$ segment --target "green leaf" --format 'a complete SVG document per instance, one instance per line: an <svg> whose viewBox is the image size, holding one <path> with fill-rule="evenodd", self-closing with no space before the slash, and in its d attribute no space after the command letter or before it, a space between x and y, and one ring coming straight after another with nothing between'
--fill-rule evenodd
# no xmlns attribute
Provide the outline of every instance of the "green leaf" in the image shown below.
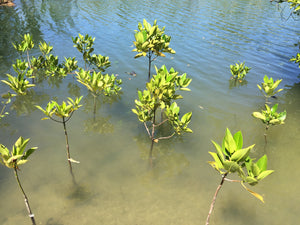
<svg viewBox="0 0 300 225"><path fill-rule="evenodd" d="M250 152L250 150L255 146L253 145L251 146L250 147L238 150L236 152L235 151L231 157L230 156L231 161L236 161L237 163L242 162L247 158Z"/></svg>
<svg viewBox="0 0 300 225"><path fill-rule="evenodd" d="M260 171L266 171L267 167L267 156L266 154L262 156L256 163L257 166L259 167Z"/></svg>
<svg viewBox="0 0 300 225"><path fill-rule="evenodd" d="M232 173L237 171L240 167L236 162L230 161L224 161L223 163L224 169L230 172L232 172Z"/></svg>
<svg viewBox="0 0 300 225"><path fill-rule="evenodd" d="M224 145L226 150L227 148L227 152L228 150L230 154L234 153L236 151L237 147L237 146L229 129L227 127L226 132L224 139Z"/></svg>
<svg viewBox="0 0 300 225"><path fill-rule="evenodd" d="M243 146L243 138L242 133L243 132L239 131L235 133L233 137L237 146L237 149L241 149Z"/></svg>
<svg viewBox="0 0 300 225"><path fill-rule="evenodd" d="M217 151L218 156L221 162L223 163L225 159L224 158L224 154L223 156L222 150L220 146L220 144L219 146L216 142L212 141L212 142L214 145Z"/></svg>
<svg viewBox="0 0 300 225"><path fill-rule="evenodd" d="M257 180L262 180L263 179L274 172L274 170L266 170L262 172L257 176Z"/></svg>
<svg viewBox="0 0 300 225"><path fill-rule="evenodd" d="M223 164L219 157L217 153L213 152L209 152L209 153L214 159L216 163L216 169L218 170L223 169Z"/></svg>
<svg viewBox="0 0 300 225"><path fill-rule="evenodd" d="M259 194L251 190L244 185L243 182L241 182L242 186L251 194L262 202L264 203L264 201L263 197Z"/></svg>

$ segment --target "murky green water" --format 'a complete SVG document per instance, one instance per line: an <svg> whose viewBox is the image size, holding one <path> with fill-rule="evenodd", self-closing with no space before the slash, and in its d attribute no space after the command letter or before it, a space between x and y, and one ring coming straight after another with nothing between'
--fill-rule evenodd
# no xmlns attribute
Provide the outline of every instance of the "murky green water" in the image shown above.
<svg viewBox="0 0 300 225"><path fill-rule="evenodd" d="M95 44L96 52L110 57L112 65L108 72L118 74L123 80L123 93L120 99L108 105L99 98L97 116L98 126L93 125L92 98L85 89L70 76L55 84L49 84L45 81L34 88L35 94L27 98L18 98L9 106L10 115L0 122L0 143L10 147L19 136L31 138L30 145L40 148L21 169L20 178L27 193L38 224L57 225L101 224L106 225L185 225L204 224L213 195L221 178L207 163L211 159L207 151L214 151L211 139L220 143L227 126L234 132L242 129L245 145L257 144L251 156L258 157L267 152L270 168L277 171L252 189L264 195L265 205L250 195L238 184L226 183L219 194L210 224L235 225L266 225L297 224L299 220L300 200L298 188L300 181L298 167L300 156L299 100L300 88L299 68L288 60L298 52L297 44L300 33L300 21L288 20L287 7L280 11L275 4L261 0L215 1L189 0L175 1L120 1L62 1L16 0L16 8L0 8L0 79L6 79L5 74L11 71L11 65L18 56L11 45L15 38L27 32L34 34L35 43L44 40L53 44L56 56L76 57L82 64L81 57L73 47L71 37L81 33L96 37ZM147 158L150 145L146 132L132 112L137 89L143 89L146 81L147 69L146 58L135 59L132 51L133 31L144 17L149 21L158 20L158 24L166 27L166 33L172 36L171 46L177 53L155 61L158 66L165 64L187 74L193 79L190 93L184 93L184 100L179 103L184 111L193 111L192 125L193 134L161 142L155 146L156 164L153 170L149 169ZM34 104L44 105L55 96L59 100L84 94L83 107L75 113L68 125L72 157L80 161L80 165L74 165L74 172L80 187L74 190L66 161L63 127L49 120L41 121L43 115L35 109ZM265 74L284 81L279 86L285 90L278 95L279 110L287 110L288 116L285 125L271 128L268 134L268 146L264 148L264 128L261 122L251 117L251 112L260 110L265 103L256 85L261 82ZM30 224L22 197L12 172L1 165L0 174L0 225ZM247 85L232 88L229 83L230 74L229 65L242 60L252 68L247 77ZM0 92L4 93L9 89L1 82ZM136 71L137 77L131 77L126 72Z"/></svg>

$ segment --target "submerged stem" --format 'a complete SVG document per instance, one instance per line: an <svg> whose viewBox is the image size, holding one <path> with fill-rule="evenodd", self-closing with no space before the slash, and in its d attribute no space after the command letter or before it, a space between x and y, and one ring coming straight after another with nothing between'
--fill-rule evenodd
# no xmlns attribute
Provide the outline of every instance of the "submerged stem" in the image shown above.
<svg viewBox="0 0 300 225"><path fill-rule="evenodd" d="M211 216L215 203L218 193L222 186L225 180L228 173L224 173L226 174L223 174L222 179L218 187L217 188L212 201L209 212L207 217L206 224L207 225L209 225L210 216Z"/></svg>
<svg viewBox="0 0 300 225"><path fill-rule="evenodd" d="M33 225L37 225L36 224L35 220L34 215L31 210L27 196L25 193L25 192L20 182L17 171L17 167L15 164L14 170L15 176L17 180L19 186L22 192L24 197L25 203L29 216L31 219Z"/></svg>
<svg viewBox="0 0 300 225"><path fill-rule="evenodd" d="M70 155L69 144L68 140L68 136L66 128L66 124L65 117L62 117L63 121L64 133L65 133L66 145L67 155L68 161L70 172L70 173L72 176L73 183L76 184L76 182L75 177L73 173L72 166L70 159L71 159Z"/></svg>

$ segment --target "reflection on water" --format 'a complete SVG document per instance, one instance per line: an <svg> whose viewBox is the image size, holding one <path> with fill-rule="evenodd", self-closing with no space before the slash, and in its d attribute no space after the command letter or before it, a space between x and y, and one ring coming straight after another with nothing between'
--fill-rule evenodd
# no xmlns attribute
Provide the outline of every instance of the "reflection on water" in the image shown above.
<svg viewBox="0 0 300 225"><path fill-rule="evenodd" d="M72 75L57 79L53 77L45 80L42 75L28 96L15 97L8 108L10 114L0 121L0 143L9 146L19 135L31 139L32 145L40 147L27 164L21 167L22 180L38 223L52 225L84 224L161 225L204 224L214 192L221 178L206 162L210 160L208 152L214 149L210 140L222 140L226 126L234 132L241 130L244 136L245 145L256 144L251 156L258 158L265 152L268 156L269 168L276 172L254 188L259 193L263 193L266 203L262 204L243 190L239 184L226 183L220 192L210 224L236 225L271 224L297 224L300 198L297 194L300 181L297 173L300 141L299 115L300 83L299 68L288 60L298 52L299 21L283 20L275 5L265 0L214 1L190 0L175 1L141 0L88 1L76 0L51 1L33 0L16 0L16 8L0 8L0 78L6 79L5 74L11 72L11 65L19 56L10 44L28 32L32 33L36 44L33 55L38 51L38 43L44 40L50 42L59 58L74 57L83 65L82 57L73 46L71 37L81 33L96 37L95 52L110 56L112 65L107 72L118 74L123 81L122 95L110 98L94 98ZM164 64L192 77L191 92L185 93L180 105L183 112L193 111L191 126L192 134L155 143L153 168L149 167L149 151L151 142L144 128L131 111L138 91L144 89L147 72L147 63L144 58L134 59L133 46L134 30L143 18L150 22L157 18L159 26L166 26L166 33L172 36L171 45L177 54L156 59L153 64L159 67ZM69 177L65 154L65 145L61 124L39 120L44 116L36 110L35 105L43 106L51 99L65 100L69 97L81 97L83 106L75 113L68 127L72 156L81 162L73 167L79 187L74 187ZM251 117L251 113L264 107L265 98L261 95L256 85L262 81L264 75L283 80L279 87L284 89L272 103L279 103L279 111L287 110L286 125L272 127L268 132L268 145L264 148L264 127L261 122ZM1 201L0 224L6 225L25 224L28 220L23 201L11 171L0 167L0 195ZM232 83L229 65L235 61L244 61L252 68L244 83ZM8 92L8 87L0 82L0 93ZM135 77L127 75L127 71L134 71Z"/></svg>

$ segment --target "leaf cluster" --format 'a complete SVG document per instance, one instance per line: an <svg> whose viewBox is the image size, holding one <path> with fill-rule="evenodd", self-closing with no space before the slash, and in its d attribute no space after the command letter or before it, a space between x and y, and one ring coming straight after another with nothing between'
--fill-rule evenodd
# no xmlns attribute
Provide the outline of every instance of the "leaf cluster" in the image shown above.
<svg viewBox="0 0 300 225"><path fill-rule="evenodd" d="M262 110L261 112L254 112L253 111L252 116L259 119L265 124L267 124L267 126L272 125L277 125L284 124L284 120L286 119L286 111L278 113L277 111L278 105L279 104L275 104L271 109L267 104L265 104L266 110Z"/></svg>
<svg viewBox="0 0 300 225"><path fill-rule="evenodd" d="M107 56L103 56L100 54L96 55L91 53L95 50L94 49L93 47L95 38L93 38L87 34L84 36L79 33L77 37L72 37L72 40L74 44L73 46L83 55L83 58L86 64L96 66L96 68L102 72L104 72L110 65L109 57Z"/></svg>
<svg viewBox="0 0 300 225"><path fill-rule="evenodd" d="M192 130L186 127L190 121L192 114L191 112L184 115L179 120L179 113L180 109L174 101L183 97L175 93L178 90L188 91L191 89L187 88L191 81L191 79L186 77L185 73L179 76L177 72L172 68L168 72L168 70L164 64L160 69L156 69L156 73L150 81L146 85L146 90L142 91L138 90L138 97L135 101L136 108L131 110L138 116L139 120L144 123L150 121L154 121L156 111L160 108L164 113L166 115L167 119L173 127L176 133L180 134L182 132L192 132Z"/></svg>
<svg viewBox="0 0 300 225"><path fill-rule="evenodd" d="M299 65L299 69L300 67L300 53L296 53L298 54L294 57L289 60L292 61L293 61ZM300 4L300 3L299 2L299 4ZM299 6L300 8L300 5Z"/></svg>
<svg viewBox="0 0 300 225"><path fill-rule="evenodd" d="M74 100L72 98L68 98L67 104L64 100L62 103L63 104L59 104L55 101L54 100L50 101L44 109L40 106L35 106L44 113L47 117L43 118L42 119L42 120L49 119L56 120L53 118L53 114L54 115L58 117L63 118L71 117L74 111L75 111L81 107L83 105L79 105L80 102L83 96L79 97Z"/></svg>
<svg viewBox="0 0 300 225"><path fill-rule="evenodd" d="M27 162L27 158L37 149L37 147L33 147L29 149L25 150L28 143L30 139L23 139L23 137L19 137L19 138L15 143L12 148L11 153L4 145L0 144L0 162L4 165L9 168L13 168L18 169L18 166L23 164Z"/></svg>
<svg viewBox="0 0 300 225"><path fill-rule="evenodd" d="M1 81L9 86L12 90L16 92L16 94L21 95L26 95L27 93L27 89L36 85L34 84L30 84L30 83L26 78L24 71L18 71L20 72L16 75L18 76L13 76L9 74L7 74L8 80L1 80Z"/></svg>
<svg viewBox="0 0 300 225"><path fill-rule="evenodd" d="M88 88L88 89L94 96L98 96L102 93L107 96L109 96L112 94L118 94L121 89L122 88L118 86L122 84L122 79L117 79L116 76L107 74L103 75L101 72L97 72L93 71L94 72L87 71L80 69L78 73L76 70L76 77L78 82L79 82Z"/></svg>
<svg viewBox="0 0 300 225"><path fill-rule="evenodd" d="M275 90L278 86L281 83L282 79L274 81L272 77L269 78L267 75L265 75L263 80L265 81L261 83L261 86L257 84L257 86L264 96L267 98L274 96L274 95L283 90L284 89Z"/></svg>
<svg viewBox="0 0 300 225"><path fill-rule="evenodd" d="M28 34L25 34L22 41L20 42L13 43L14 48L19 52L22 54L23 52L27 52L33 48L34 46L33 38L32 35Z"/></svg>
<svg viewBox="0 0 300 225"><path fill-rule="evenodd" d="M243 63L239 63L239 62L234 65L230 65L230 69L232 76L233 79L236 79L240 81L240 82L244 79L246 75L250 70L252 68L247 67L243 61Z"/></svg>
<svg viewBox="0 0 300 225"><path fill-rule="evenodd" d="M158 27L156 19L152 25L153 26L144 19L142 25L139 21L138 26L138 30L135 30L135 41L133 42L135 47L136 48L131 51L135 51L139 53L134 58L138 58L142 56L147 56L148 53L153 53L157 56L161 56L163 57L166 56L162 53L164 52L168 53L175 54L175 51L171 48L169 46L171 38L171 37L165 34L164 35L165 27L161 28ZM149 55L148 55L149 58L151 56Z"/></svg>
<svg viewBox="0 0 300 225"><path fill-rule="evenodd" d="M216 148L216 152L209 152L212 157L213 157L214 161L208 162L211 166L217 170L220 174L228 174L237 172L238 175L241 179L240 183L247 183L252 186L257 184L257 183L275 171L271 170L267 170L267 156L265 155L255 162L249 155L251 150L255 145L243 148L243 137L241 131L239 131L232 136L230 131L227 127L225 135L223 139L222 146L213 141L212 142ZM256 197L263 201L262 197L256 193L250 190L243 185L244 188Z"/></svg>

